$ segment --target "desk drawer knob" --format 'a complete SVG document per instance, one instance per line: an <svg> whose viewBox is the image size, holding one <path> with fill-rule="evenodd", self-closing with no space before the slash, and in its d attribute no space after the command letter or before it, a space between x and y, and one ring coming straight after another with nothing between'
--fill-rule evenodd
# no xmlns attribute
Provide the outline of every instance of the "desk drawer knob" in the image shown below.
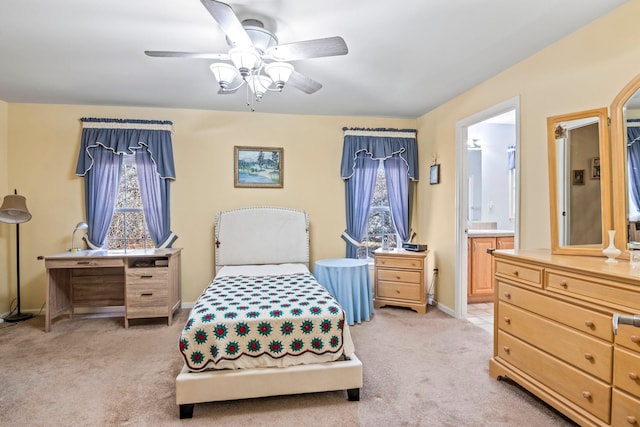
<svg viewBox="0 0 640 427"><path fill-rule="evenodd" d="M583 391L582 394L583 398L588 399L586 400L591 400L592 398L592 396L590 392L588 391Z"/></svg>
<svg viewBox="0 0 640 427"><path fill-rule="evenodd" d="M638 380L639 377L637 373L633 372L630 372L628 375L629 378L634 381Z"/></svg>
<svg viewBox="0 0 640 427"><path fill-rule="evenodd" d="M153 293L152 292L149 292L145 293L141 293L141 296L144 297L148 297L153 296Z"/></svg>
<svg viewBox="0 0 640 427"><path fill-rule="evenodd" d="M634 343L640 343L640 337L634 335L630 337L630 340Z"/></svg>
<svg viewBox="0 0 640 427"><path fill-rule="evenodd" d="M585 359L588 360L592 361L594 359L593 355L589 353L585 353L584 356Z"/></svg>
<svg viewBox="0 0 640 427"><path fill-rule="evenodd" d="M510 318L505 316L504 319L503 317L505 323L507 324L511 324L511 320Z"/></svg>
<svg viewBox="0 0 640 427"><path fill-rule="evenodd" d="M586 321L585 322L585 326L589 328L593 328L594 327L594 323L592 321L588 320Z"/></svg>
<svg viewBox="0 0 640 427"><path fill-rule="evenodd" d="M637 420L636 417L632 416L627 416L626 418L626 422L631 425L635 425Z"/></svg>
<svg viewBox="0 0 640 427"><path fill-rule="evenodd" d="M510 292L504 292L504 297L508 299L511 299L511 295Z"/></svg>

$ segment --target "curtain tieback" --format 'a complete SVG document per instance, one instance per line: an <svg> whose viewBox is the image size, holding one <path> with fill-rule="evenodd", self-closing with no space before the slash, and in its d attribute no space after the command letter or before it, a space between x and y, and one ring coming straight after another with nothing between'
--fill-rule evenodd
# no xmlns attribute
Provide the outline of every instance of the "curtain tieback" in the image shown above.
<svg viewBox="0 0 640 427"><path fill-rule="evenodd" d="M342 233L341 237L348 243L349 243L354 246L359 246L361 242L355 240L351 235L350 236L346 230Z"/></svg>

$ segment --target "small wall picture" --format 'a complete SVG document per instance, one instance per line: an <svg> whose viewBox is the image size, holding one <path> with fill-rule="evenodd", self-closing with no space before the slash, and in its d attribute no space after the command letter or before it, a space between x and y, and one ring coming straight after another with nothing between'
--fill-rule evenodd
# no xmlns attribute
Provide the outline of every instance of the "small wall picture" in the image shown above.
<svg viewBox="0 0 640 427"><path fill-rule="evenodd" d="M573 175L572 184L575 185L584 185L585 183L585 170L573 170Z"/></svg>
<svg viewBox="0 0 640 427"><path fill-rule="evenodd" d="M438 164L432 164L430 168L430 184L432 185L441 183L440 182L440 165Z"/></svg>
<svg viewBox="0 0 640 427"><path fill-rule="evenodd" d="M590 178L593 179L600 179L600 161L599 157L595 157L590 159Z"/></svg>
<svg viewBox="0 0 640 427"><path fill-rule="evenodd" d="M260 188L258 187L277 188L283 188L283 148L265 147L250 147L234 146L234 186L239 187Z"/></svg>

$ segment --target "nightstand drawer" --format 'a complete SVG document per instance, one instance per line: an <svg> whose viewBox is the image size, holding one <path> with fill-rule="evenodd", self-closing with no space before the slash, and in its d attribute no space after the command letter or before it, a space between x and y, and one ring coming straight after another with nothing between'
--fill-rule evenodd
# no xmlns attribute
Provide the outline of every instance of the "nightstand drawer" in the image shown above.
<svg viewBox="0 0 640 427"><path fill-rule="evenodd" d="M407 283L386 282L379 279L377 285L377 296L384 298L406 300L421 301L420 286Z"/></svg>
<svg viewBox="0 0 640 427"><path fill-rule="evenodd" d="M397 270L377 269L377 276L379 281L399 282L414 283L420 283L422 275L422 271L402 270Z"/></svg>
<svg viewBox="0 0 640 427"><path fill-rule="evenodd" d="M422 270L424 258L422 257L414 257L406 256L402 257L380 256L375 256L375 263L376 267L388 267L406 269L413 269Z"/></svg>
<svg viewBox="0 0 640 427"><path fill-rule="evenodd" d="M126 281L127 285L132 284L159 283L167 283L168 277L168 268L164 267L151 267L147 268L127 268Z"/></svg>
<svg viewBox="0 0 640 427"><path fill-rule="evenodd" d="M526 266L520 264L504 262L500 260L495 262L495 274L507 277L507 278L514 279L537 288L542 288L542 273L543 269L542 267Z"/></svg>

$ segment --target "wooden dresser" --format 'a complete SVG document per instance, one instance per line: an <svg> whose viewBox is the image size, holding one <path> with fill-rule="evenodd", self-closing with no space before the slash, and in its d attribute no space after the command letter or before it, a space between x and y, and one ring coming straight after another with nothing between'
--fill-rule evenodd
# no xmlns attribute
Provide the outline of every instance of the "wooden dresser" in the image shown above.
<svg viewBox="0 0 640 427"><path fill-rule="evenodd" d="M407 307L419 313L426 313L427 307L427 285L426 274L427 264L426 260L428 251L420 252L407 251L402 249L387 250L377 249L375 253L375 280L374 307L379 308L389 305Z"/></svg>
<svg viewBox="0 0 640 427"><path fill-rule="evenodd" d="M494 252L495 287L494 328L494 356L490 362L490 373L494 378L509 377L578 423L585 426L638 426L640 421L640 381L638 377L640 371L640 328L622 325L618 335L614 336L612 322L613 313L640 314L640 270L631 268L626 260L613 265L605 263L604 258L560 255L553 255L547 250L512 250Z"/></svg>

